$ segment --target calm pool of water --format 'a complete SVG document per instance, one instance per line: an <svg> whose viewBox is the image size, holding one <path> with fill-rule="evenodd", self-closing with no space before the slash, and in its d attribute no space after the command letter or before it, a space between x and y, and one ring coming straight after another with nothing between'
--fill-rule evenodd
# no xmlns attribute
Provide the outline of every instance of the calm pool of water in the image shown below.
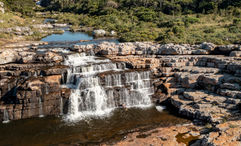
<svg viewBox="0 0 241 146"><path fill-rule="evenodd" d="M74 144L98 144L102 142L119 140L121 138L126 134L136 128L144 126L167 126L184 123L188 123L189 121L172 115L165 111L161 112L157 111L155 107L147 109L138 109L134 108L127 111L123 110L115 110L111 116L102 118L93 118L84 120L74 124L64 122L61 118L53 117L49 117L32 119L13 121L7 124L0 124L0 145L43 145Z"/></svg>
<svg viewBox="0 0 241 146"><path fill-rule="evenodd" d="M62 34L53 34L46 37L40 40L42 41L49 42L53 42L68 41L72 41L87 40L93 40L93 36L91 36L85 33L79 32L74 32L66 31Z"/></svg>

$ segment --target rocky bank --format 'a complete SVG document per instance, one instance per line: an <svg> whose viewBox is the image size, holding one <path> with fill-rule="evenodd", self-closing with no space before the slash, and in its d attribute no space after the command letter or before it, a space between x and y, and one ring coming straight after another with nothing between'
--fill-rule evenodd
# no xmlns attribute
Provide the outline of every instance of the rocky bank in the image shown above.
<svg viewBox="0 0 241 146"><path fill-rule="evenodd" d="M200 134L199 140L192 145L222 145L221 143L226 144L224 145L236 144L240 145L240 132L241 130L238 123L240 123L240 108L241 92L240 88L241 82L241 45L224 45L220 46L210 43L203 43L198 45L194 45L182 44L184 45L166 44L162 45L148 42L144 43L137 42L135 43L122 43L118 44L108 43L104 43L97 45L77 46L77 45L71 48L72 50L80 52L87 51L94 51L94 53L101 56L105 56L115 61L125 62L129 68L138 69L148 69L152 71L153 75L153 83L155 87L155 93L153 96L153 101L157 103L167 101L173 106L178 109L180 115L193 119L195 124L210 123L210 127ZM149 143L145 139L143 140L138 139L124 143L120 142L120 145L124 144L129 145L144 145ZM150 144L156 143L150 136ZM174 138L174 143L179 141ZM172 137L176 136L179 134L173 134ZM157 139L158 143L163 140ZM168 141L163 145L168 145ZM226 128L219 128L223 126ZM188 129L191 131L192 127ZM191 135L195 137L197 135Z"/></svg>
<svg viewBox="0 0 241 146"><path fill-rule="evenodd" d="M185 44L181 45L169 44L162 45L150 42L120 43L116 43L104 42L99 44L81 45L76 45L63 48L44 48L48 44L41 42L31 42L27 43L10 45L1 51L0 58L0 101L0 120L15 120L46 115L58 115L67 111L68 101L71 90L61 87L65 81L68 66L62 65L67 54L84 52L88 54L94 54L98 56L106 57L114 61L125 63L127 68L136 69L146 69L151 70L155 92L153 96L153 102L158 103L167 102L178 109L180 115L194 119L195 124L204 123L210 123L211 127L200 133L200 126L197 134L192 134L193 137L200 136L191 144L220 145L223 139L227 144L241 144L240 141L241 130L239 126L240 121L241 79L241 45L230 45L220 46L210 43L204 43L197 45L191 45ZM161 138L157 136L158 132L154 134L157 140L151 142L168 142L170 138L176 140L177 143L169 143L172 144L185 143L174 137L184 133L191 133L186 130L176 131L176 127L172 127L168 129L160 129L159 131L175 131L170 137L166 138ZM138 138L139 142L129 140L122 143L127 144L145 145L140 143L142 140ZM227 140L221 137L232 137ZM187 129L193 129L189 125ZM134 133L131 137L135 136Z"/></svg>

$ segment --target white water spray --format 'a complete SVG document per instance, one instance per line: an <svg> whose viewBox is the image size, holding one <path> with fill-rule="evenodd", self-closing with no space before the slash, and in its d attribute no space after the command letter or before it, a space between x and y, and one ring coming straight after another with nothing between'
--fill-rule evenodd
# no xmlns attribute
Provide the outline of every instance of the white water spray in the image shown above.
<svg viewBox="0 0 241 146"><path fill-rule="evenodd" d="M124 63L113 63L108 59L99 58L94 56L87 56L84 54L72 54L65 59L65 65L68 65L70 67L68 71L67 78L67 84L66 86L72 88L70 99L70 103L68 113L65 119L69 121L73 121L80 120L86 117L93 116L99 116L108 115L112 111L117 108L122 107L128 108L133 107L149 107L152 105L150 97L153 93L153 87L151 86L150 75L149 71L134 72L128 71L126 74L125 70L127 70ZM98 75L102 73L102 77Z"/></svg>

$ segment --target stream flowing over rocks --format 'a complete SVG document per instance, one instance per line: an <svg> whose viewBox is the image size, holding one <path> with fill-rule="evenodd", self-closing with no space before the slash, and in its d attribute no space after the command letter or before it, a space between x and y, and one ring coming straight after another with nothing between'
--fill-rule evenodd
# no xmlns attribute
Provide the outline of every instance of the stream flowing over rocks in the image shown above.
<svg viewBox="0 0 241 146"><path fill-rule="evenodd" d="M0 110L0 121L7 122L10 120L16 120L34 117L53 115L65 115L65 119L73 121L92 115L102 115L108 113L116 108L143 107L149 106L153 103L160 103L167 101L178 110L180 115L194 119L197 123L201 121L210 123L217 129L218 133L209 132L199 133L200 139L195 144L215 145L221 142L215 140L237 128L237 126L226 126L223 130L221 127L225 121L230 120L240 119L241 97L241 45L230 45L220 46L210 43L203 43L199 45L191 45L185 44L181 45L169 44L162 45L150 42L118 43L104 42L96 44L78 45L71 45L60 48L47 48L47 43L40 42L36 42L25 45L17 45L1 50L0 59L0 93L1 97ZM240 144L240 128L237 136L233 136L231 140L227 140L225 144ZM230 123L234 125L240 125L238 122Z"/></svg>

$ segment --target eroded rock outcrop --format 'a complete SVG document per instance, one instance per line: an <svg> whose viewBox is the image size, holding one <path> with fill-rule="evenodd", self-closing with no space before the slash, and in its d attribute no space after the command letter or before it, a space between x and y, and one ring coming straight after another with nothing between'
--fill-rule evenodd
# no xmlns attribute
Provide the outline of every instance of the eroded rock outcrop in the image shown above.
<svg viewBox="0 0 241 146"><path fill-rule="evenodd" d="M201 55L218 54L227 55L227 56L233 51L239 51L240 49L240 45L215 46L217 45L210 43L203 43L198 45L180 44L165 44L161 45L156 43L148 42L143 42L125 43L121 43L117 44L117 43L104 42L99 44L79 45L74 45L71 49L71 50L81 52L86 52L92 50L95 54L102 55L119 55L117 56L124 55Z"/></svg>
<svg viewBox="0 0 241 146"><path fill-rule="evenodd" d="M64 105L67 109L69 94L70 96L70 89L66 89L61 87L63 81L67 72L67 67L59 64L63 61L63 56L57 53L49 51L39 53L29 48L19 48L15 49L10 49L2 50L2 53L0 55L0 63L1 61L0 70L0 117L1 121L14 120L36 117L44 115L58 115L64 112Z"/></svg>

